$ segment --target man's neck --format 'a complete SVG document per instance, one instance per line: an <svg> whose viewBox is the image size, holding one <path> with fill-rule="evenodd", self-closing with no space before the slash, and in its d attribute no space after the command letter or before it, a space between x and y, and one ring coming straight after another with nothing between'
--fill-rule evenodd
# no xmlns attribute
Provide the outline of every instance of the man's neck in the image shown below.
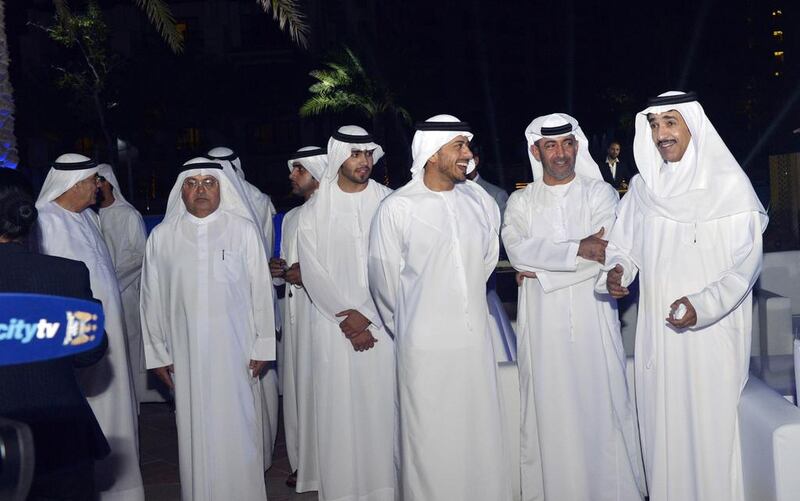
<svg viewBox="0 0 800 501"><path fill-rule="evenodd" d="M450 191L454 189L455 183L452 179L441 176L435 170L425 168L423 175L423 181L426 187L432 191L437 192Z"/></svg>
<svg viewBox="0 0 800 501"><path fill-rule="evenodd" d="M111 195L110 194L108 198L104 197L102 201L97 205L102 209L110 207L115 201L115 197Z"/></svg>
<svg viewBox="0 0 800 501"><path fill-rule="evenodd" d="M342 191L348 193L355 193L360 192L366 189L368 185L368 180L363 183L357 183L350 180L345 177L340 175L337 180L337 184Z"/></svg>
<svg viewBox="0 0 800 501"><path fill-rule="evenodd" d="M571 182L577 176L574 172L569 176L565 178L560 180L549 175L545 172L543 176L543 181L546 185L550 186L565 185Z"/></svg>

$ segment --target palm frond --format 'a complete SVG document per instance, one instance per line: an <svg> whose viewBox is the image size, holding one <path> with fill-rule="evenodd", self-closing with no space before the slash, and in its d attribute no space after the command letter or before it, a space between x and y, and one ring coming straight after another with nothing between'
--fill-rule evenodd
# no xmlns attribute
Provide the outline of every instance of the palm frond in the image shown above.
<svg viewBox="0 0 800 501"><path fill-rule="evenodd" d="M183 36L177 29L173 15L169 6L164 0L134 0L135 4L146 13L147 17L162 37L170 47L173 52L178 53L182 52L183 48Z"/></svg>
<svg viewBox="0 0 800 501"><path fill-rule="evenodd" d="M304 48L308 48L308 36L310 29L306 21L306 17L299 6L297 0L256 0L267 14L272 12L274 20L278 21L280 28L289 32L290 38L300 46Z"/></svg>

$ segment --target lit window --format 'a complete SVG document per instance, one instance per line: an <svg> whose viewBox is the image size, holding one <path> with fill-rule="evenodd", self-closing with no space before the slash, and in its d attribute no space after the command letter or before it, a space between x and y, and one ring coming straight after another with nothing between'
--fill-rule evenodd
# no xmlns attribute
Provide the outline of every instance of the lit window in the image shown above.
<svg viewBox="0 0 800 501"><path fill-rule="evenodd" d="M775 71L774 74L775 77L777 77L781 76L781 72L779 71Z"/></svg>
<svg viewBox="0 0 800 501"><path fill-rule="evenodd" d="M781 30L773 30L773 37L779 41L783 41L783 31Z"/></svg>
<svg viewBox="0 0 800 501"><path fill-rule="evenodd" d="M776 10L772 12L772 16L775 17L781 16L782 15L782 11L780 10Z"/></svg>
<svg viewBox="0 0 800 501"><path fill-rule="evenodd" d="M774 57L776 62L779 63L783 63L784 61L784 51L780 50L778 51L774 51Z"/></svg>
<svg viewBox="0 0 800 501"><path fill-rule="evenodd" d="M178 137L177 146L179 150L185 148L193 150L198 148L200 144L200 133L199 129L195 128L188 128L183 130Z"/></svg>

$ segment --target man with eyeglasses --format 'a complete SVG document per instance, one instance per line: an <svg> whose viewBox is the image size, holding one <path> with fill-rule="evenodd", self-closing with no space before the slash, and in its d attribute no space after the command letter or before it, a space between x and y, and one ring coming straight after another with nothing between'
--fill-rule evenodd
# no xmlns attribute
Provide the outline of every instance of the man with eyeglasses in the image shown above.
<svg viewBox="0 0 800 501"><path fill-rule="evenodd" d="M196 501L221 499L264 500L266 496L263 473L264 455L261 420L263 416L258 380L268 361L275 359L275 323L272 305L272 288L263 243L251 212L218 163L203 157L187 161L170 194L164 221L154 229L147 241L142 274L141 295L141 321L147 367L174 390L177 422L182 499Z"/></svg>
<svg viewBox="0 0 800 501"><path fill-rule="evenodd" d="M138 446L135 401L126 346L124 321L121 298L112 260L100 229L97 215L89 209L95 202L98 185L98 167L93 160L82 155L68 153L57 158L48 173L36 203L38 212L39 244L42 253L81 261L89 268L92 293L103 303L106 331L109 346L105 356L96 365L78 370L78 377L83 391L112 449L112 454L95 464L95 480L102 497L129 500L144 500L144 493L138 460Z"/></svg>

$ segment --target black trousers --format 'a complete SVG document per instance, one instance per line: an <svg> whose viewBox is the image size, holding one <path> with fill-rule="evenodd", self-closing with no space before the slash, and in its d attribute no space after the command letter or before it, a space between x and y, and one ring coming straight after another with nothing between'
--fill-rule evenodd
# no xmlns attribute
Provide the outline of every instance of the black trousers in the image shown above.
<svg viewBox="0 0 800 501"><path fill-rule="evenodd" d="M35 472L34 477L28 497L28 501L95 501L97 497L95 489L94 474L94 461L90 460L74 464L55 470L44 472Z"/></svg>

